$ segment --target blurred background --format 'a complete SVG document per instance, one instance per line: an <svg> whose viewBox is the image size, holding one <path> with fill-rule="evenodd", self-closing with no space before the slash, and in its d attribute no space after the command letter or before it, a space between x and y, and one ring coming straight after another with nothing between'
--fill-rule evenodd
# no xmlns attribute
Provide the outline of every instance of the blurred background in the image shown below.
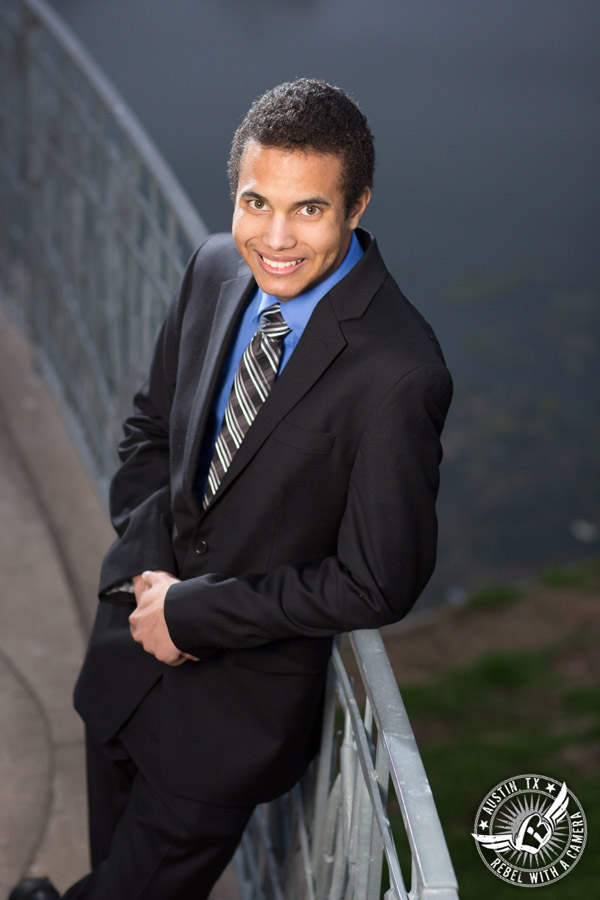
<svg viewBox="0 0 600 900"><path fill-rule="evenodd" d="M473 0L370 0L175 0L54 0L53 5L80 37L154 139L211 231L229 229L231 208L224 168L233 131L254 98L274 84L300 76L320 77L341 86L356 97L376 135L377 163L375 194L363 224L374 233L395 280L436 329L455 379L456 396L447 427L440 507L440 560L424 604L446 600L459 603L467 591L491 580L527 578L549 566L579 561L597 553L600 533L600 420L598 416L600 293L598 162L600 155L600 118L598 111L600 8L595 0L504 0L500 4Z"/></svg>

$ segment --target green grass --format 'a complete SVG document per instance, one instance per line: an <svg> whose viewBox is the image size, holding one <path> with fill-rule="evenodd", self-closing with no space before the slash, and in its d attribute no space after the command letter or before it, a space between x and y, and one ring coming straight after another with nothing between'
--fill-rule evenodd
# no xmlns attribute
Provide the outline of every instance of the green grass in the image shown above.
<svg viewBox="0 0 600 900"><path fill-rule="evenodd" d="M469 595L468 600L469 607L482 606L505 606L518 600L524 595L524 591L519 587L513 584L508 583L493 585L476 591Z"/></svg>
<svg viewBox="0 0 600 900"><path fill-rule="evenodd" d="M582 900L598 896L598 872L594 851L600 826L600 685L583 681L577 666L569 665L586 653L593 653L594 636L584 632L566 635L553 647L539 651L490 654L473 665L453 672L425 686L402 686L402 693L431 785L458 878L461 900L517 900L520 890L496 877L483 865L470 834L479 804L488 791L510 776L533 773L564 780L583 806L588 825L588 845L576 867L556 884L543 886L542 900ZM570 584L586 590L597 582L600 567L596 562L578 573L572 572ZM392 812L392 822L405 860L398 812ZM553 584L566 584L553 576Z"/></svg>
<svg viewBox="0 0 600 900"><path fill-rule="evenodd" d="M582 564L571 567L557 567L546 570L541 577L542 584L552 587L573 587L585 590L599 591L600 587L600 558L593 558Z"/></svg>

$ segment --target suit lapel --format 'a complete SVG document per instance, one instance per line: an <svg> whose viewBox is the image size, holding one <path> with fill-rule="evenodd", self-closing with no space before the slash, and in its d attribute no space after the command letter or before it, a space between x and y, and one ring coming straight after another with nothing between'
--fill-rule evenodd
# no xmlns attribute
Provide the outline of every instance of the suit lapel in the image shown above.
<svg viewBox="0 0 600 900"><path fill-rule="evenodd" d="M239 320L239 316L245 307L250 292L255 289L255 282L247 272L242 277L223 282L213 317L210 335L205 345L206 349L190 417L184 454L184 482L195 513L199 513L199 505L193 489L197 473L198 458L204 437L218 379L225 362Z"/></svg>

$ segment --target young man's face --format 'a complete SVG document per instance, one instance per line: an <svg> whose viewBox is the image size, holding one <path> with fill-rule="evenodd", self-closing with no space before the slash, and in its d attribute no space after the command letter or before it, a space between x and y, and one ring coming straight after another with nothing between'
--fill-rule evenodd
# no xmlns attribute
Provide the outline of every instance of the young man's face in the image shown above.
<svg viewBox="0 0 600 900"><path fill-rule="evenodd" d="M346 217L342 181L342 159L334 154L311 151L291 151L262 145L252 140L246 147L242 157L233 218L232 231L237 248L248 265L261 289L283 301L290 300L322 281L340 265L348 249L351 237L370 198L370 190L366 189L350 215Z"/></svg>

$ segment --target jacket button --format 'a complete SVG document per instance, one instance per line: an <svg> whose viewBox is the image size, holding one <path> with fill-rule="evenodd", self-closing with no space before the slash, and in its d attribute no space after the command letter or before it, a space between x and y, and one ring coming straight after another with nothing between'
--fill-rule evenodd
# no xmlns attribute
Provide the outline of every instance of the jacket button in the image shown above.
<svg viewBox="0 0 600 900"><path fill-rule="evenodd" d="M204 540L200 540L195 547L195 553L199 555L205 554L208 550L208 543Z"/></svg>

